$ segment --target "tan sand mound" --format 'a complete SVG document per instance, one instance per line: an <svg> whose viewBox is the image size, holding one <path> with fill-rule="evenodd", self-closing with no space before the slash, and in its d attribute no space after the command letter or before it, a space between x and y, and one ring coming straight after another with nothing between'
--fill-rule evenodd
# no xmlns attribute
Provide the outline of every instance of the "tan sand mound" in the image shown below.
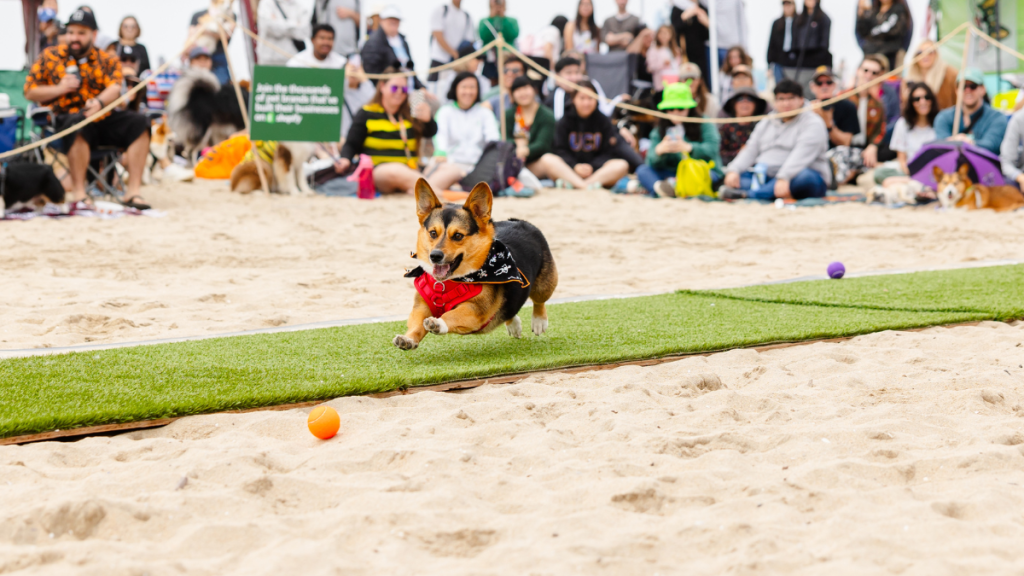
<svg viewBox="0 0 1024 576"><path fill-rule="evenodd" d="M147 197L168 215L163 218L124 218L112 221L78 218L56 221L5 222L0 227L5 266L0 282L0 350L191 336L332 320L408 314L414 292L410 281L402 277L417 230L411 197L371 200L250 196L231 194L221 182L147 188ZM850 271L949 266L973 261L1018 258L1024 241L1024 214L938 213L931 209L892 210L855 204L792 210L747 204L730 205L617 196L604 192L548 191L531 200L497 199L495 218L525 218L544 230L559 264L558 298L592 294L626 294L730 286L823 273L828 262L841 259Z"/></svg>
<svg viewBox="0 0 1024 576"><path fill-rule="evenodd" d="M727 574L1007 574L1024 572L1024 341L1024 325L987 322L979 326L876 333L840 344L822 343L767 351L739 350L643 368L536 376L514 385L484 387L461 393L422 393L384 399L353 397L330 401L341 415L342 429L333 441L318 441L305 428L306 410L189 417L161 429L73 441L0 448L0 573L63 574Z"/></svg>

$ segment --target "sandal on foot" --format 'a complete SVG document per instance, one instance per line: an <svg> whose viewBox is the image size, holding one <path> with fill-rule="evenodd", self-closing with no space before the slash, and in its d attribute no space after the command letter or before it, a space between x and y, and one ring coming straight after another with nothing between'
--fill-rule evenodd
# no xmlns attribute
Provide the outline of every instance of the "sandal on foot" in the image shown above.
<svg viewBox="0 0 1024 576"><path fill-rule="evenodd" d="M151 209L151 205L144 202L140 201L141 197L140 194L124 200L122 200L121 204L126 207L133 208L141 211Z"/></svg>

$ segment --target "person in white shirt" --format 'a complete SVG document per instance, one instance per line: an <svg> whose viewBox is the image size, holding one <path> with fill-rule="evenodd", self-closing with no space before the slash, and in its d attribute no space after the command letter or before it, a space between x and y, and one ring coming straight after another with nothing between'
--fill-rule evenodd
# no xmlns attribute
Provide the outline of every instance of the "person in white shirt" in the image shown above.
<svg viewBox="0 0 1024 576"><path fill-rule="evenodd" d="M317 24L313 29L310 46L287 61L287 67L295 67L332 69L341 69L345 67L347 58L336 53L333 49L335 42L335 30L330 24Z"/></svg>
<svg viewBox="0 0 1024 576"><path fill-rule="evenodd" d="M445 188L459 182L471 172L481 157L486 143L501 140L498 124L492 112L480 105L480 90L479 81L473 72L460 72L451 84L448 96L450 102L440 108L435 118L439 130L434 137L434 163L438 166L430 177L431 181L442 183Z"/></svg>
<svg viewBox="0 0 1024 576"><path fill-rule="evenodd" d="M299 51L299 43L303 43L309 38L311 29L312 9L305 0L265 0L260 3L257 13L258 27L264 42L258 43L256 49L258 61L261 65L284 66L291 56Z"/></svg>
<svg viewBox="0 0 1024 576"><path fill-rule="evenodd" d="M432 36L430 49L431 59L431 68L450 62L459 57L458 48L464 42L474 42L476 38L476 30L472 18L460 8L462 0L451 0L451 2L437 7L432 14L430 22ZM445 96L437 85L438 73L434 72L428 76L428 83L439 98Z"/></svg>
<svg viewBox="0 0 1024 576"><path fill-rule="evenodd" d="M338 54L346 57L358 52L360 15L361 5L360 0L316 0L315 9L316 23L331 25L335 31L334 51Z"/></svg>

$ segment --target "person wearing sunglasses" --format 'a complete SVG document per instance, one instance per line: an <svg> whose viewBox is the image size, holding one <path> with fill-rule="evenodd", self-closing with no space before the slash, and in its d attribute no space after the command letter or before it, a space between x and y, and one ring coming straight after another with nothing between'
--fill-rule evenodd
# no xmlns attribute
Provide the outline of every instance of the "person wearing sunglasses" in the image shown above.
<svg viewBox="0 0 1024 576"><path fill-rule="evenodd" d="M851 93L848 100L856 106L859 130L854 133L848 144L837 144L828 151L828 156L832 165L836 186L852 182L860 173L877 167L878 149L884 139L886 128L886 115L884 106L877 96L881 90L879 84L860 90L888 72L888 60L884 55L872 54L864 58L857 70L856 88Z"/></svg>
<svg viewBox="0 0 1024 576"><path fill-rule="evenodd" d="M848 99L844 99L824 107L814 110L825 122L829 137L829 148L833 149L837 146L850 146L854 136L860 133L860 126L857 105ZM816 69L810 87L815 99L812 104L831 99L838 93L838 78L828 66L822 66Z"/></svg>
<svg viewBox="0 0 1024 576"><path fill-rule="evenodd" d="M500 103L500 98L505 98L505 111L509 110L512 106L511 90L514 83L519 77L525 77L526 71L524 63L515 56L507 56L504 61L504 65L500 81L505 90L501 90L496 87L488 92L484 97L487 105L492 110L495 117L500 120L499 116L501 108Z"/></svg>
<svg viewBox="0 0 1024 576"><path fill-rule="evenodd" d="M378 81L374 98L357 113L353 120L335 167L336 173L346 174L362 153L371 157L374 166L373 173L375 187L382 193L405 192L412 194L416 181L423 176L419 170L419 142L421 138L432 138L437 132L437 124L431 115L430 107L427 102L420 102L414 111L410 109L409 97L409 81L405 75ZM400 72L399 68L389 67L382 72L392 74ZM438 186L432 181L434 188L443 189L448 185Z"/></svg>
<svg viewBox="0 0 1024 576"><path fill-rule="evenodd" d="M725 200L747 198L770 201L780 198L802 199L825 196L832 176L827 158L828 140L824 123L817 114L800 113L793 116L763 120L758 123L746 144L735 159L726 167L723 185L719 191L719 196ZM803 87L794 80L784 79L775 86L775 110L784 113L797 111L804 107ZM753 172L758 164L766 167L763 173ZM766 181L761 181L762 173Z"/></svg>
<svg viewBox="0 0 1024 576"><path fill-rule="evenodd" d="M922 147L937 140L933 124L938 113L937 99L930 87L925 83L911 82L906 90L908 95L901 115L894 127L889 146L897 155L897 160L880 165L874 172L875 183L889 186L908 182L910 171L908 167L908 161L916 156Z"/></svg>
<svg viewBox="0 0 1024 576"><path fill-rule="evenodd" d="M964 70L958 78L958 82L964 80L964 91L959 134L953 137L953 125L955 114L955 106L941 111L935 119L935 129L938 140L952 140L972 143L998 155L1007 127L1007 117L989 104L984 82L984 75L979 69L971 67Z"/></svg>

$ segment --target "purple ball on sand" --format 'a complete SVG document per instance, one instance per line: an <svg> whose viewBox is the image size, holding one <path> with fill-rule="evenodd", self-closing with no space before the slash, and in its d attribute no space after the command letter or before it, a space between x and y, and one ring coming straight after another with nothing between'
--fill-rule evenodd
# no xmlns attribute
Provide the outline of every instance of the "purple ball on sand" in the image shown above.
<svg viewBox="0 0 1024 576"><path fill-rule="evenodd" d="M827 272L830 278L835 279L841 279L845 273L845 269L844 265L840 262L831 262L827 268Z"/></svg>

